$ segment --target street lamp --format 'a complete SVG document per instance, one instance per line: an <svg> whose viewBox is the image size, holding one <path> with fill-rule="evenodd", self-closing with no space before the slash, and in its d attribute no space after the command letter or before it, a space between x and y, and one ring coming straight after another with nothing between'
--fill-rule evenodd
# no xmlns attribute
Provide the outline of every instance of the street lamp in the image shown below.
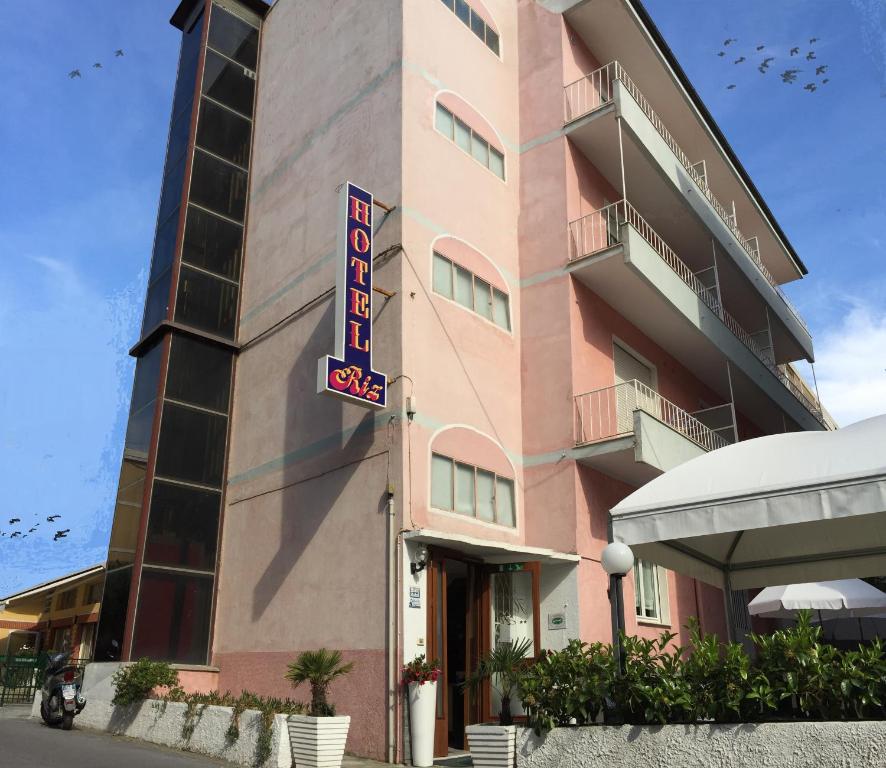
<svg viewBox="0 0 886 768"><path fill-rule="evenodd" d="M622 542L612 542L606 546L602 552L601 559L602 567L610 577L609 595L611 606L611 612L613 647L617 662L617 674L622 676L624 669L624 663L620 639L620 634L624 629L624 613L622 579L632 570L634 563L634 556L632 550Z"/></svg>

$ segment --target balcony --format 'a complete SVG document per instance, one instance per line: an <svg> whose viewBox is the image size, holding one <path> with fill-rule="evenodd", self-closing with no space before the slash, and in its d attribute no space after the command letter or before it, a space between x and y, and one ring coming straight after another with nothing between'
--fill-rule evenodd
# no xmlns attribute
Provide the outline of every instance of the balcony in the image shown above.
<svg viewBox="0 0 886 768"><path fill-rule="evenodd" d="M782 432L790 428L821 429L826 425L820 409L774 360L770 350L764 349L725 307L718 291L706 283L692 270L627 201L619 201L569 224L568 271L689 369L727 402L734 402L766 432Z"/></svg>
<svg viewBox="0 0 886 768"><path fill-rule="evenodd" d="M636 380L632 380L575 396L576 440L577 460L611 476L633 485L643 484L659 474L702 454L727 445L728 441L687 412L670 402L653 389Z"/></svg>
<svg viewBox="0 0 886 768"><path fill-rule="evenodd" d="M808 326L783 291L762 257L758 237L748 237L739 228L734 203L731 211L713 194L704 159L691 160L619 62L613 62L564 87L565 131L574 144L584 153L616 189L622 188L623 180L628 193L642 209L657 217L654 223L682 248L698 250L704 243L710 253L712 239L729 256L733 294L757 292L770 310L782 362L804 358L812 360L812 342ZM626 130L621 133L616 117ZM618 152L620 139L624 151Z"/></svg>

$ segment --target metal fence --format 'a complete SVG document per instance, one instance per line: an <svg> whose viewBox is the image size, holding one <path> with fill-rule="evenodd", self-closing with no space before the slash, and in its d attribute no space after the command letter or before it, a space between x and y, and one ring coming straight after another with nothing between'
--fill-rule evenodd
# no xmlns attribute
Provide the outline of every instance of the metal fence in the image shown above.
<svg viewBox="0 0 886 768"><path fill-rule="evenodd" d="M809 333L809 327L796 308L783 291L761 259L757 237L748 238L739 230L735 216L716 198L708 184L706 168L702 160L692 163L646 98L619 62L613 61L564 87L565 120L567 124L604 106L612 100L615 80L621 82L634 99L717 214L730 230L744 250L769 283L798 322Z"/></svg>
<svg viewBox="0 0 886 768"><path fill-rule="evenodd" d="M581 445L633 433L633 413L638 410L644 411L694 442L708 452L728 445L727 441L689 414L637 379L575 396L576 418L576 444Z"/></svg>
<svg viewBox="0 0 886 768"><path fill-rule="evenodd" d="M48 659L48 655L42 654L36 657L8 657L0 660L0 706L19 704L31 704L37 691L41 688ZM69 664L78 668L81 678L89 659L72 658Z"/></svg>

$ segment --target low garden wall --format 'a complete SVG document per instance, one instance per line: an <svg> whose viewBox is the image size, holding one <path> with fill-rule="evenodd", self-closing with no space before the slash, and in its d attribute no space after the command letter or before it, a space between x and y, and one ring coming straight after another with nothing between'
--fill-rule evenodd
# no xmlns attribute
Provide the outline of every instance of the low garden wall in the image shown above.
<svg viewBox="0 0 886 768"><path fill-rule="evenodd" d="M75 727L93 729L220 758L245 766L255 766L261 728L261 713L251 710L244 711L239 717L239 736L234 740L227 736L233 712L231 707L209 705L190 708L184 703L147 700L127 706L115 706L108 701L89 696L85 709L75 718ZM286 716L276 714L271 731L270 757L262 764L262 768L291 768L292 764ZM38 691L32 709L32 717L39 718L40 694Z"/></svg>
<svg viewBox="0 0 886 768"><path fill-rule="evenodd" d="M592 726L555 728L540 738L530 729L520 729L517 739L517 768L667 768L827 768L872 768L886 765L886 721L854 721L850 722L797 722L724 725Z"/></svg>

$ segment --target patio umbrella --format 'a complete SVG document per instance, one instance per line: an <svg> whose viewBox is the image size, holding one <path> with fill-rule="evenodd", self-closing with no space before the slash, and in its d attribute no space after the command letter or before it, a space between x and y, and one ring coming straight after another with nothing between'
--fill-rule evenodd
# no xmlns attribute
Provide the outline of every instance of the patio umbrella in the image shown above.
<svg viewBox="0 0 886 768"><path fill-rule="evenodd" d="M748 605L749 614L757 616L779 618L795 618L798 612L804 609L813 611L821 621L842 618L858 618L886 613L886 593L859 579L838 580L766 587Z"/></svg>

